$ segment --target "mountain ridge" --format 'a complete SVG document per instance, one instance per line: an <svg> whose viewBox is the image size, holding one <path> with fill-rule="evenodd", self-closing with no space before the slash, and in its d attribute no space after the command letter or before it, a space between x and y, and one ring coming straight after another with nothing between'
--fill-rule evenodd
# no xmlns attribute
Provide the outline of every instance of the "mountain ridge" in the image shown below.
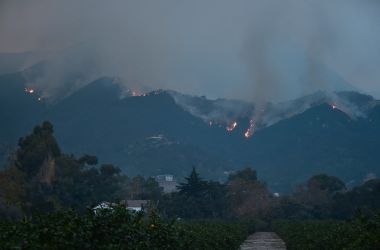
<svg viewBox="0 0 380 250"><path fill-rule="evenodd" d="M149 175L172 173L180 178L194 165L199 166L199 171L207 177L221 180L226 177L224 172L230 172L249 165L255 168L274 190L288 190L296 183L314 174L325 172L339 176L346 180L360 182L360 178L369 173L380 174L380 170L377 165L379 158L374 150L380 146L380 107L377 100L368 96L353 92L341 92L325 97L322 92L283 104L270 104L263 110L271 113L274 118L279 117L277 121L261 125L249 139L243 135L257 116L254 105L244 102L224 100L209 100L204 97L194 97L199 103L197 109L213 116L214 120L200 114L196 115L188 110L192 96L187 96L187 107L179 103L178 94L171 91L158 90L134 95L132 90L121 87L116 78L108 77L98 79L56 103L47 103L39 98L38 91L31 93L26 90L28 83L19 74L0 76L1 104L0 117L5 121L1 127L0 138L3 144L15 145L18 137L22 136L35 125L44 120L50 120L55 126L56 135L64 150L77 154L89 153L97 155L102 162L111 162L117 164L127 173ZM158 144L154 141L146 139L160 135L174 143L170 144ZM347 110L348 103L363 112L363 116ZM234 105L240 107L236 114L232 113ZM220 113L221 120L216 119L215 113Z"/></svg>

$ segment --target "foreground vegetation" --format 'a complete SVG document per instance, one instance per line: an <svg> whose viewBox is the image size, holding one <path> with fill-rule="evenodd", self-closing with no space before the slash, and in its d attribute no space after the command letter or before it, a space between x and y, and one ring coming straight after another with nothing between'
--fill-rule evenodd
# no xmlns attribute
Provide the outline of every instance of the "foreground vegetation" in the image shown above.
<svg viewBox="0 0 380 250"><path fill-rule="evenodd" d="M343 249L350 250L355 250L359 249L364 250L371 250L380 249L380 213L372 218L359 217L351 221L306 221L298 222L286 221L282 221L274 223L274 228L287 244L288 249L292 250L305 249L313 250L328 249L335 249L339 250Z"/></svg>
<svg viewBox="0 0 380 250"><path fill-rule="evenodd" d="M91 210L85 215L80 215L71 210L53 213L48 215L32 217L19 222L2 222L0 229L0 243L1 249L180 249L237 249L253 229L253 224L237 222L205 222L182 222L163 220L154 212L146 214L142 212L137 213L128 211L125 207L119 206L109 210L101 210L95 213Z"/></svg>
<svg viewBox="0 0 380 250"><path fill-rule="evenodd" d="M295 189L294 193L287 195L276 195L270 192L265 184L258 179L256 171L248 167L230 174L224 183L210 180L204 180L194 168L188 177L178 185L178 191L165 195L154 178L138 176L130 178L117 167L111 164L99 165L96 156L85 155L79 158L62 152L54 136L52 123L45 122L33 129L32 133L19 140L18 148L10 158L8 164L0 173L0 249L177 249L236 249L252 230L249 223L235 222L255 219L257 230L264 230L274 221L281 221L274 224L275 228L287 243L290 249L380 249L379 218L374 215L380 207L380 180L372 176L359 186L352 188L347 188L344 182L335 177L324 174L315 175ZM149 214L130 213L124 208L119 208L96 215L89 209L105 201L114 204L125 204L125 200L149 200L150 208L158 212ZM353 219L358 210L362 211L369 219Z"/></svg>

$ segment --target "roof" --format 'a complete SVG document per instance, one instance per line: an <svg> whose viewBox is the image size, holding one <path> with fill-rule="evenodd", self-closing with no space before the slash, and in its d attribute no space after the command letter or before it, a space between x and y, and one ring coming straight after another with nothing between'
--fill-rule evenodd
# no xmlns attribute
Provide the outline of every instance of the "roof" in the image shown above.
<svg viewBox="0 0 380 250"><path fill-rule="evenodd" d="M149 200L127 200L126 203L127 207L139 207L146 206L148 204Z"/></svg>

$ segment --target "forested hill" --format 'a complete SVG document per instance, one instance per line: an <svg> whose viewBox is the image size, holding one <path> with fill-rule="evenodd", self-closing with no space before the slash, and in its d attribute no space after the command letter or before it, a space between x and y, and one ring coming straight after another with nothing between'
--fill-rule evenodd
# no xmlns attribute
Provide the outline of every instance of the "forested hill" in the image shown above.
<svg viewBox="0 0 380 250"><path fill-rule="evenodd" d="M257 125L259 129L252 129L253 135L248 138L244 136L254 115L254 105L237 103L242 107L235 115L230 109L237 106L236 101L230 105L228 99L217 103L206 98L190 97L185 107L171 91L154 91L136 95L117 84L114 78L101 78L87 85L73 94L55 103L48 102L42 95L42 90L31 89L22 72L0 76L0 149L3 163L9 153L17 143L18 138L30 131L35 125L45 120L49 120L54 124L57 138L62 148L66 151L78 154L87 153L97 155L101 162L109 162L118 165L130 175L142 174L147 176L168 173L183 177L193 166L197 166L201 174L208 178L225 179L226 173L249 165L258 170L262 178L267 181L273 190L289 190L292 185L313 175L321 172L335 175L342 178L347 182L360 183L368 173L380 174L379 157L375 150L380 147L380 109L373 98L353 92L343 94L345 102L334 104L330 98L323 98L323 94L306 97L282 105L283 109L275 106L268 119ZM190 112L191 100L202 101L202 108L206 113L199 113ZM219 120L205 117L218 105ZM264 124L269 118L276 122ZM349 110L347 103L352 104L354 108ZM275 113L280 119L272 119ZM226 117L225 124L220 117Z"/></svg>

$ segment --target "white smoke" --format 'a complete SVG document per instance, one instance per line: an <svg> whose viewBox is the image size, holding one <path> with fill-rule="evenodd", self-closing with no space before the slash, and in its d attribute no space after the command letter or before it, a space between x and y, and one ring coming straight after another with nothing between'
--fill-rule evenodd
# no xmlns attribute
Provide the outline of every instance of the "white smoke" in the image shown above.
<svg viewBox="0 0 380 250"><path fill-rule="evenodd" d="M320 90L353 89L349 84L370 94L380 96L379 80L380 74L376 66L380 64L380 32L378 24L380 20L380 2L371 0L327 0L309 1L287 0L258 0L254 1L204 0L185 1L169 0L112 0L108 1L96 0L35 0L27 1L1 0L0 5L0 52L38 51L48 55L48 62L34 84L44 89L53 96L67 88L79 88L95 78L102 76L119 76L126 80L126 84L138 86L144 85L157 89L171 89L190 94L206 95L213 98L222 97L239 98L258 103L291 99Z"/></svg>

